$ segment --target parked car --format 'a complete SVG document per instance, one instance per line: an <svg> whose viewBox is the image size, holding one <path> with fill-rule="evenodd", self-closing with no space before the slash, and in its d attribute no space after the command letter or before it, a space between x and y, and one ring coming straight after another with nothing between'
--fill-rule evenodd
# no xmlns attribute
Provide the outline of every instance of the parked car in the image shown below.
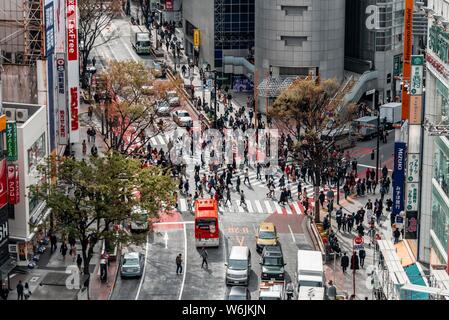
<svg viewBox="0 0 449 320"><path fill-rule="evenodd" d="M170 114L170 107L169 103L165 100L160 100L156 102L155 107L156 114L160 116L169 116Z"/></svg>
<svg viewBox="0 0 449 320"><path fill-rule="evenodd" d="M262 252L263 248L266 246L274 246L278 244L278 238L275 225L271 223L264 222L259 225L258 232L256 236L256 249L258 252Z"/></svg>
<svg viewBox="0 0 449 320"><path fill-rule="evenodd" d="M166 76L166 66L164 62L160 60L153 60L152 63L151 69L152 75L156 78L165 78Z"/></svg>
<svg viewBox="0 0 449 320"><path fill-rule="evenodd" d="M125 253L122 259L120 271L121 278L130 277L141 277L143 273L144 263L144 256L142 253L136 252L127 252L129 253Z"/></svg>
<svg viewBox="0 0 449 320"><path fill-rule="evenodd" d="M189 113L185 110L178 110L174 112L173 117L174 122L178 124L179 126L184 127L188 127L186 126L192 127L193 125L193 121Z"/></svg>
<svg viewBox="0 0 449 320"><path fill-rule="evenodd" d="M134 219L131 220L130 227L131 232L143 232L148 231L148 212L139 206L134 206L132 209L132 214Z"/></svg>
<svg viewBox="0 0 449 320"><path fill-rule="evenodd" d="M246 287L231 287L231 288L228 294L227 300L251 300L251 295L248 288Z"/></svg>
<svg viewBox="0 0 449 320"><path fill-rule="evenodd" d="M176 91L174 90L170 91L169 90L166 94L167 100L170 106L172 107L176 107L180 106L180 99Z"/></svg>
<svg viewBox="0 0 449 320"><path fill-rule="evenodd" d="M265 246L262 255L261 270L262 268L261 277L262 280L269 280L273 279L278 280L284 280L285 274L285 270L284 268L286 264L284 262L282 250L280 246Z"/></svg>

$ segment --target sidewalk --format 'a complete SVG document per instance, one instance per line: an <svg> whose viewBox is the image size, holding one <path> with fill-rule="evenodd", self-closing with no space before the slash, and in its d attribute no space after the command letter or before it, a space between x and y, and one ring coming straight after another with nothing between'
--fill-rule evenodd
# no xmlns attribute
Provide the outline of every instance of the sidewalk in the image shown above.
<svg viewBox="0 0 449 320"><path fill-rule="evenodd" d="M370 194L360 197L353 197L349 196L347 200L344 199L344 194L341 193L340 200L340 206L334 204L334 211L331 218L332 229L336 232L342 253L346 252L349 259L351 259L353 248L353 238L357 233L356 231L346 232L342 231L338 233L335 212L341 205L344 214L356 212L367 203L369 198L374 203L375 199L380 198L378 191L375 195ZM355 280L355 288L356 300L364 300L366 296L369 300L373 299L372 294L372 290L368 288L366 284L368 279L367 270L370 266L374 264L374 246L369 246L370 240L367 234L368 226L366 215L363 224L365 228L364 247L366 254L365 263L364 267L356 271ZM334 264L334 260L327 262L325 266L326 281L332 280L337 289L337 293L349 296L353 295L353 281L354 283L353 273L349 266L345 273L343 273L340 264L340 257L337 257ZM390 221L390 213L384 206L380 227L376 225L376 231L380 234L382 239L392 239L392 231ZM322 209L320 218L321 222L327 214L327 210ZM385 195L386 200L390 195Z"/></svg>

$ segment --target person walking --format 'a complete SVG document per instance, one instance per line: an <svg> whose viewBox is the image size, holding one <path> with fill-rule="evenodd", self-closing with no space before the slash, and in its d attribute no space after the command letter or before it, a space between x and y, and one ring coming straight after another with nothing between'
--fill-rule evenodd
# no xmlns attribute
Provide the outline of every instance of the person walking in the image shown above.
<svg viewBox="0 0 449 320"><path fill-rule="evenodd" d="M327 295L329 300L336 300L337 291L335 285L334 287L333 282L331 279L328 284L329 284L328 288L327 289Z"/></svg>
<svg viewBox="0 0 449 320"><path fill-rule="evenodd" d="M176 274L182 274L182 255L180 252L176 258L176 266L177 264Z"/></svg>
<svg viewBox="0 0 449 320"><path fill-rule="evenodd" d="M24 294L25 300L28 300L31 295L31 290L30 290L28 282L25 282L24 290Z"/></svg>
<svg viewBox="0 0 449 320"><path fill-rule="evenodd" d="M87 146L85 138L82 143L82 152L83 156L86 156L87 150Z"/></svg>
<svg viewBox="0 0 449 320"><path fill-rule="evenodd" d="M356 253L355 250L351 258L351 270L354 270L355 271L359 269L359 259L357 255L357 251Z"/></svg>
<svg viewBox="0 0 449 320"><path fill-rule="evenodd" d="M341 259L341 266L344 274L345 273L346 273L347 268L349 265L349 257L348 257L346 252L344 252L344 254L342 258Z"/></svg>
<svg viewBox="0 0 449 320"><path fill-rule="evenodd" d="M251 184L249 178L249 172L247 167L244 174L245 175L244 182L245 185L247 181L248 183L248 185L251 186Z"/></svg>
<svg viewBox="0 0 449 320"><path fill-rule="evenodd" d="M204 248L203 246L200 254L202 258L202 263L201 268L204 268L204 264L206 264L206 269L208 269L208 264L207 260L208 256L208 252L206 251L205 247Z"/></svg>
<svg viewBox="0 0 449 320"><path fill-rule="evenodd" d="M7 300L8 298L9 293L9 289L7 287L6 283L3 283L2 287L0 291L0 296L3 300Z"/></svg>
<svg viewBox="0 0 449 320"><path fill-rule="evenodd" d="M244 205L247 209L247 205L245 200L245 196L243 190L241 190L240 195L240 205Z"/></svg>
<svg viewBox="0 0 449 320"><path fill-rule="evenodd" d="M88 116L90 121L92 121L93 112L93 108L92 105L89 105L88 110Z"/></svg>
<svg viewBox="0 0 449 320"><path fill-rule="evenodd" d="M24 287L21 280L19 280L19 282L16 287L18 298L17 296L17 300L23 300L24 298Z"/></svg>
<svg viewBox="0 0 449 320"><path fill-rule="evenodd" d="M68 248L65 242L64 241L61 245L60 252L62 256L62 260L65 261L65 257L67 253L68 249Z"/></svg>
<svg viewBox="0 0 449 320"><path fill-rule="evenodd" d="M91 132L92 141L95 145L96 137L96 133L97 133L94 127L92 127L91 130Z"/></svg>
<svg viewBox="0 0 449 320"><path fill-rule="evenodd" d="M81 270L82 264L82 258L80 254L78 254L77 257L76 262L79 270L81 271L82 269Z"/></svg>
<svg viewBox="0 0 449 320"><path fill-rule="evenodd" d="M256 178L257 180L261 180L261 165L258 161L256 168L256 174L257 174Z"/></svg>
<svg viewBox="0 0 449 320"><path fill-rule="evenodd" d="M57 246L57 239L56 235L52 234L50 237L51 249L51 255L55 250L56 252Z"/></svg>
<svg viewBox="0 0 449 320"><path fill-rule="evenodd" d="M394 242L394 244L396 244L400 241L399 240L401 233L399 229L400 228L396 228L393 232Z"/></svg>
<svg viewBox="0 0 449 320"><path fill-rule="evenodd" d="M366 255L366 253L364 249L360 249L362 250L359 250L359 254L360 266L362 269L364 266L364 262Z"/></svg>

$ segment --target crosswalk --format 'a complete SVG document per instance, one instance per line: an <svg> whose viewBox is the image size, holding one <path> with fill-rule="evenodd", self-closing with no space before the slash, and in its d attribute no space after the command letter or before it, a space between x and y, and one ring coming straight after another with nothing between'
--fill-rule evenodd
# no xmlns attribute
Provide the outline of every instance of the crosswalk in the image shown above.
<svg viewBox="0 0 449 320"><path fill-rule="evenodd" d="M240 214L247 213L260 214L297 215L302 215L304 212L304 208L301 202L296 200L283 205L274 200L246 200L246 207L240 204L240 200L234 199L229 202L225 205L222 203L220 203L219 208L219 213L224 214ZM185 212L189 212L187 201L185 198L179 198L178 201L178 210L183 213Z"/></svg>

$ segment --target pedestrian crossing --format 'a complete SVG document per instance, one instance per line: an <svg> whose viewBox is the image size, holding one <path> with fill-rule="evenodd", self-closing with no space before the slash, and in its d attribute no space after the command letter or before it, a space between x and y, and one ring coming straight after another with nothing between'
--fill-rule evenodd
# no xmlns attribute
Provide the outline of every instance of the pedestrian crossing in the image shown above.
<svg viewBox="0 0 449 320"><path fill-rule="evenodd" d="M222 214L244 214L244 213L261 214L296 215L300 215L304 214L304 208L301 201L296 200L283 205L274 200L246 200L246 206L237 199L232 199L230 204L229 201L225 204L222 201L219 206L219 213ZM187 202L186 198L179 198L178 201L178 209L181 213L190 212Z"/></svg>

